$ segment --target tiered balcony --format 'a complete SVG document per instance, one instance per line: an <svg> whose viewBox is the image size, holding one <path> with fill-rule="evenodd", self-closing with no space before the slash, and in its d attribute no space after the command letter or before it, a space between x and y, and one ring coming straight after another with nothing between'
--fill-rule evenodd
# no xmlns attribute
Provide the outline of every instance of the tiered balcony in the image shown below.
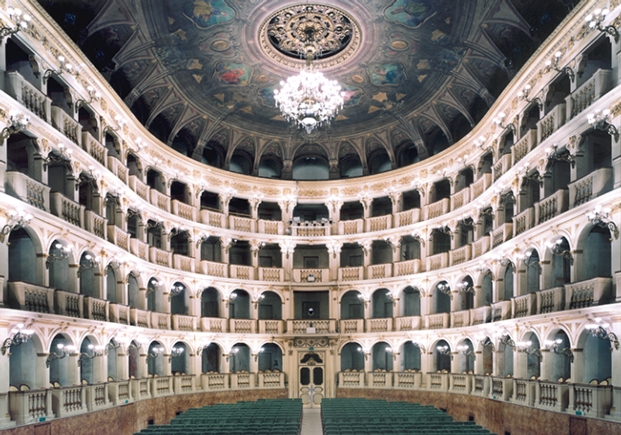
<svg viewBox="0 0 621 435"><path fill-rule="evenodd" d="M201 223L217 228L226 228L225 224L226 220L226 215L220 212L206 209L201 209L200 213L201 217Z"/></svg>
<svg viewBox="0 0 621 435"><path fill-rule="evenodd" d="M512 397L513 391L513 378L505 378L491 377L491 383L490 396L492 399L499 400L508 401Z"/></svg>
<svg viewBox="0 0 621 435"><path fill-rule="evenodd" d="M367 279L380 279L387 278L392 276L392 264L390 263L383 264L369 265L367 269Z"/></svg>
<svg viewBox="0 0 621 435"><path fill-rule="evenodd" d="M201 331L205 332L209 332L222 333L228 331L228 324L227 319L219 318L201 317L200 320Z"/></svg>
<svg viewBox="0 0 621 435"><path fill-rule="evenodd" d="M107 157L108 150L100 143L88 132L82 132L82 148L101 165L106 166L107 161Z"/></svg>
<svg viewBox="0 0 621 435"><path fill-rule="evenodd" d="M90 319L100 321L109 321L109 302L104 300L95 298L90 296L84 296L84 317Z"/></svg>
<svg viewBox="0 0 621 435"><path fill-rule="evenodd" d="M343 372L338 372L338 385L344 388L364 388L365 384L365 373L362 371L358 372L358 371L347 371Z"/></svg>
<svg viewBox="0 0 621 435"><path fill-rule="evenodd" d="M569 408L577 415L581 415L596 418L605 418L609 413L613 403L612 397L613 387L609 385L575 384L569 388Z"/></svg>
<svg viewBox="0 0 621 435"><path fill-rule="evenodd" d="M39 389L41 390L10 391L8 394L9 398L9 408L12 419L19 425L23 425L31 423L36 423L43 420L54 417L52 406L52 397L51 390Z"/></svg>
<svg viewBox="0 0 621 435"><path fill-rule="evenodd" d="M82 126L61 108L53 105L51 107L51 122L54 128L55 128L65 135L68 139L81 146L82 132Z"/></svg>
<svg viewBox="0 0 621 435"><path fill-rule="evenodd" d="M252 266L238 265L234 265L229 265L230 271L230 277L233 278L247 280L254 280L254 270L255 270Z"/></svg>
<svg viewBox="0 0 621 435"><path fill-rule="evenodd" d="M293 269L293 278L295 282L329 282L330 270L326 268L327 269Z"/></svg>
<svg viewBox="0 0 621 435"><path fill-rule="evenodd" d="M150 316L151 316L150 320L151 328L155 329L166 330L171 330L171 315L166 313L150 312Z"/></svg>
<svg viewBox="0 0 621 435"><path fill-rule="evenodd" d="M265 372L260 372L257 374L258 386L260 388L285 388L285 374L281 372L271 372L267 371Z"/></svg>
<svg viewBox="0 0 621 435"><path fill-rule="evenodd" d="M527 406L534 406L536 392L536 381L532 380L520 379L514 379L513 394L510 400L513 404L514 403Z"/></svg>
<svg viewBox="0 0 621 435"><path fill-rule="evenodd" d="M292 225L291 227L293 236L304 237L324 237L330 235L330 226L328 225L322 226L321 224L313 225L314 224L306 225L303 224L299 225Z"/></svg>
<svg viewBox="0 0 621 435"><path fill-rule="evenodd" d="M427 384L430 390L440 391L444 392L448 391L449 383L449 377L448 373L428 373L428 382Z"/></svg>
<svg viewBox="0 0 621 435"><path fill-rule="evenodd" d="M440 200L433 203L427 205L423 207L425 218L425 220L433 219L444 215L449 212L450 202L449 198L445 198Z"/></svg>
<svg viewBox="0 0 621 435"><path fill-rule="evenodd" d="M465 311L450 312L450 324L453 328L469 326L470 324L470 310L463 310Z"/></svg>
<svg viewBox="0 0 621 435"><path fill-rule="evenodd" d="M229 331L233 333L239 333L243 334L248 333L257 333L256 321L252 319L229 319Z"/></svg>
<svg viewBox="0 0 621 435"><path fill-rule="evenodd" d="M450 196L450 206L453 211L463 206L469 202L470 198L470 188L465 188L457 192Z"/></svg>
<svg viewBox="0 0 621 435"><path fill-rule="evenodd" d="M5 71L5 82L4 91L20 103L37 116L47 122L50 120L51 106L51 99L24 78L19 72L13 71Z"/></svg>
<svg viewBox="0 0 621 435"><path fill-rule="evenodd" d="M566 103L561 103L557 105L537 123L537 135L538 143L542 142L550 136L562 126L565 124L566 114Z"/></svg>
<svg viewBox="0 0 621 435"><path fill-rule="evenodd" d="M357 219L356 220L342 221L338 222L339 230L339 234L344 235L357 235L364 232L364 219Z"/></svg>
<svg viewBox="0 0 621 435"><path fill-rule="evenodd" d="M50 212L50 187L33 179L22 173L14 171L9 171L5 173L5 192L10 195L24 202L47 212Z"/></svg>
<svg viewBox="0 0 621 435"><path fill-rule="evenodd" d="M449 387L449 391L462 394L470 394L472 387L472 376L468 374L457 374L451 373L449 379L450 382Z"/></svg>
<svg viewBox="0 0 621 435"><path fill-rule="evenodd" d="M128 182L129 187L143 200L149 202L150 198L150 187L139 179L136 175L129 175Z"/></svg>
<svg viewBox="0 0 621 435"><path fill-rule="evenodd" d="M170 197L154 189L150 189L150 196L151 204L166 212L170 213L171 206L171 202Z"/></svg>
<svg viewBox="0 0 621 435"><path fill-rule="evenodd" d="M196 331L196 317L188 315L172 314L172 325L174 330L179 331Z"/></svg>
<svg viewBox="0 0 621 435"><path fill-rule="evenodd" d="M395 213L394 217L395 219L395 227L402 227L411 225L419 222L420 218L421 210L417 208L412 209Z"/></svg>
<svg viewBox="0 0 621 435"><path fill-rule="evenodd" d="M128 182L128 168L117 158L113 156L108 155L107 160L108 158L108 169L115 175L124 183L127 184Z"/></svg>
<svg viewBox="0 0 621 435"><path fill-rule="evenodd" d="M274 268L276 267L268 268L261 267L258 269L259 277L259 281L270 282L284 282L284 268Z"/></svg>
<svg viewBox="0 0 621 435"><path fill-rule="evenodd" d="M370 232L383 231L391 228L392 215L386 215L382 216L373 217L366 219L366 232Z"/></svg>
<svg viewBox="0 0 621 435"><path fill-rule="evenodd" d="M513 227L515 230L515 237L534 227L535 225L535 207L530 207L513 217Z"/></svg>
<svg viewBox="0 0 621 435"><path fill-rule="evenodd" d="M565 307L565 288L561 286L550 289L540 291L536 293L537 299L537 313L541 314L562 311Z"/></svg>
<svg viewBox="0 0 621 435"><path fill-rule="evenodd" d="M332 319L304 320L295 320L289 319L287 322L287 333L300 334L327 334L336 332L336 320Z"/></svg>
<svg viewBox="0 0 621 435"><path fill-rule="evenodd" d="M421 259L411 259L413 260L408 260L394 263L394 276L404 276L411 275L422 272L421 265Z"/></svg>
<svg viewBox="0 0 621 435"><path fill-rule="evenodd" d="M473 242L472 243L472 259L480 256L488 251L489 247L490 240L490 236L486 235Z"/></svg>
<svg viewBox="0 0 621 435"><path fill-rule="evenodd" d="M258 325L259 333L266 334L282 334L284 331L285 322L282 320L276 320L258 319Z"/></svg>
<svg viewBox="0 0 621 435"><path fill-rule="evenodd" d="M529 316L536 314L536 305L537 299L535 293L528 293L528 294L520 296L515 297L511 299L512 305L513 318L518 318L522 317Z"/></svg>
<svg viewBox="0 0 621 435"><path fill-rule="evenodd" d="M518 142L511 147L512 160L513 166L514 166L531 151L537 146L537 129L532 129L527 132L524 135Z"/></svg>
<svg viewBox="0 0 621 435"><path fill-rule="evenodd" d="M130 248L130 237L128 233L115 225L107 225L107 231L108 241L113 244L129 252Z"/></svg>
<svg viewBox="0 0 621 435"><path fill-rule="evenodd" d="M224 263L208 261L203 259L200 263L200 273L211 276L216 277L220 277L224 278L228 277L228 264Z"/></svg>
<svg viewBox="0 0 621 435"><path fill-rule="evenodd" d="M392 386L392 373L383 371L373 371L375 372L366 373L367 377L367 386L370 388L388 388Z"/></svg>
<svg viewBox="0 0 621 435"><path fill-rule="evenodd" d="M421 389L422 377L422 373L413 371L406 371L404 372L398 372L394 373L395 379L394 386L398 388L417 389Z"/></svg>
<svg viewBox="0 0 621 435"><path fill-rule="evenodd" d="M187 204L175 199L171 200L172 209L172 213L175 215L187 220L194 222L196 221L196 208L189 204Z"/></svg>
<svg viewBox="0 0 621 435"><path fill-rule="evenodd" d="M470 260L472 256L472 246L469 244L459 248L449 251L449 262L451 266L455 266L461 264Z"/></svg>
<svg viewBox="0 0 621 435"><path fill-rule="evenodd" d="M109 306L109 317L111 322L120 323L128 326L130 318L130 308L125 305L110 303ZM170 326L166 329L171 330Z"/></svg>
<svg viewBox="0 0 621 435"><path fill-rule="evenodd" d="M235 231L245 232L252 233L256 232L256 224L255 220L249 217L229 215L229 228Z"/></svg>
<svg viewBox="0 0 621 435"><path fill-rule="evenodd" d="M399 317L395 318L395 331L409 331L420 330L422 325L423 320L421 316L409 316L405 317Z"/></svg>
<svg viewBox="0 0 621 435"><path fill-rule="evenodd" d="M60 315L77 318L83 318L84 296L76 293L73 293L60 290L55 290L55 312Z"/></svg>
<svg viewBox="0 0 621 435"><path fill-rule="evenodd" d="M365 328L366 332L376 333L387 332L392 332L392 326L393 318L374 318L372 319L365 319Z"/></svg>
<svg viewBox="0 0 621 435"><path fill-rule="evenodd" d="M338 274L339 281L355 281L363 279L364 271L364 267L360 266L361 267L351 267L339 268L339 276Z"/></svg>
<svg viewBox="0 0 621 435"><path fill-rule="evenodd" d="M512 155L507 153L508 154L503 154L493 166L493 182L495 182L512 167Z"/></svg>
<svg viewBox="0 0 621 435"><path fill-rule="evenodd" d="M497 228L492 231L491 236L492 244L491 249L495 248L505 242L509 240L513 237L513 223L504 223Z"/></svg>
<svg viewBox="0 0 621 435"><path fill-rule="evenodd" d="M59 192L52 192L50 195L50 210L52 214L63 219L65 221L78 227L82 227L82 223L84 220L84 206L81 205L69 199Z"/></svg>
<svg viewBox="0 0 621 435"><path fill-rule="evenodd" d="M365 319L347 319L345 320L339 320L339 330L341 334L347 334L360 333L364 332L364 327Z"/></svg>
<svg viewBox="0 0 621 435"><path fill-rule="evenodd" d="M284 235L284 224L282 221L278 221L258 220L258 232L262 234L273 235Z"/></svg>
<svg viewBox="0 0 621 435"><path fill-rule="evenodd" d="M195 269L195 258L177 254L173 254L173 269L182 271L194 273Z"/></svg>
<svg viewBox="0 0 621 435"><path fill-rule="evenodd" d="M613 84L613 71L608 69L599 69L584 83L571 94L566 97L566 116L567 120L571 119L586 109L602 96L609 92Z"/></svg>
<svg viewBox="0 0 621 435"><path fill-rule="evenodd" d="M488 323L492 320L492 306L483 306L476 308L470 310L471 325L478 325Z"/></svg>
<svg viewBox="0 0 621 435"><path fill-rule="evenodd" d="M569 209L585 203L603 194L612 190L613 186L613 173L612 168L600 168L581 178L569 184Z"/></svg>
<svg viewBox="0 0 621 435"><path fill-rule="evenodd" d="M561 412L565 411L569 404L569 392L570 388L569 384L539 380L536 385L536 393L535 406L539 408L544 409Z"/></svg>
<svg viewBox="0 0 621 435"><path fill-rule="evenodd" d="M167 267L171 267L172 263L172 252L167 251L156 247L150 246L149 249L149 260L150 262L158 265Z"/></svg>
<svg viewBox="0 0 621 435"><path fill-rule="evenodd" d="M57 418L73 416L83 413L87 411L86 402L86 388L83 386L69 386L51 390L52 400L52 409L54 414Z"/></svg>
<svg viewBox="0 0 621 435"><path fill-rule="evenodd" d="M27 311L54 314L54 290L49 288L23 282L17 282L8 282L9 297L9 302L13 308Z"/></svg>
<svg viewBox="0 0 621 435"><path fill-rule="evenodd" d="M597 277L592 279L569 284L565 284L565 295L566 309L574 309L600 305L605 304L613 300L614 296L612 292L612 278Z"/></svg>
<svg viewBox="0 0 621 435"><path fill-rule="evenodd" d="M504 301L500 301L492 303L492 322L510 319L512 315L512 300L505 300Z"/></svg>
<svg viewBox="0 0 621 435"><path fill-rule="evenodd" d="M130 238L130 252L134 255L143 260L149 261L149 248L148 244L139 240L135 238Z"/></svg>
<svg viewBox="0 0 621 435"><path fill-rule="evenodd" d="M450 315L449 313L441 313L437 314L429 314L424 316L425 320L425 329L444 329L449 327Z"/></svg>
<svg viewBox="0 0 621 435"><path fill-rule="evenodd" d="M569 201L569 192L565 189L561 189L550 196L538 202L535 206L535 220L538 225L543 223L559 215L568 209Z"/></svg>
<svg viewBox="0 0 621 435"><path fill-rule="evenodd" d="M136 326L146 328L151 328L151 316L149 311L146 311L135 308L130 308L130 324Z"/></svg>
<svg viewBox="0 0 621 435"><path fill-rule="evenodd" d="M107 230L107 220L97 214L91 210L84 210L84 229L90 232L96 236L103 239L105 237Z"/></svg>
<svg viewBox="0 0 621 435"><path fill-rule="evenodd" d="M484 191L488 189L491 185L492 181L492 173L485 173L480 176L481 177L469 186L471 191L470 196L471 201L473 201L481 195L482 195Z"/></svg>
<svg viewBox="0 0 621 435"><path fill-rule="evenodd" d="M426 270L431 271L442 269L448 267L449 261L449 254L445 252L446 253L441 253L433 255L427 257L427 261Z"/></svg>

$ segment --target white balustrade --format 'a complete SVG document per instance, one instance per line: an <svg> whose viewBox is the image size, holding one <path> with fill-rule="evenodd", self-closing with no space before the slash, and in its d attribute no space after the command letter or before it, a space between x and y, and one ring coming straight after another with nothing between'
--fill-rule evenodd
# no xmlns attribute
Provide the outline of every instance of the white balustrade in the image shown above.
<svg viewBox="0 0 621 435"><path fill-rule="evenodd" d="M355 220L342 221L338 222L339 232L340 235L357 235L364 232L364 219L357 219Z"/></svg>
<svg viewBox="0 0 621 435"><path fill-rule="evenodd" d="M411 331L420 330L422 326L422 316L406 316L404 317L396 317L394 322L396 331Z"/></svg>
<svg viewBox="0 0 621 435"><path fill-rule="evenodd" d="M225 221L226 215L220 212L215 211L206 209L201 209L200 213L201 217L201 221L203 224L211 226L217 228L226 228Z"/></svg>
<svg viewBox="0 0 621 435"><path fill-rule="evenodd" d="M388 278L392 276L392 263L384 263L386 264L369 265L367 269L367 279L377 279Z"/></svg>
<svg viewBox="0 0 621 435"><path fill-rule="evenodd" d="M470 199L470 188L466 187L450 196L450 209L454 211L455 210L462 207L468 203Z"/></svg>
<svg viewBox="0 0 621 435"><path fill-rule="evenodd" d="M201 330L204 332L214 332L219 333L228 331L228 320L223 318L201 317L200 320Z"/></svg>
<svg viewBox="0 0 621 435"><path fill-rule="evenodd" d="M562 126L565 124L566 116L566 103L559 103L546 114L541 120L537 122L537 127L538 143L542 142L550 136Z"/></svg>
<svg viewBox="0 0 621 435"><path fill-rule="evenodd" d="M430 204L424 206L424 210L425 220L436 218L444 215L449 212L450 202L449 198L445 198Z"/></svg>
<svg viewBox="0 0 621 435"><path fill-rule="evenodd" d="M224 263L208 261L203 259L200 263L200 273L216 277L221 277L225 278L228 277L228 264Z"/></svg>
<svg viewBox="0 0 621 435"><path fill-rule="evenodd" d="M535 207L530 207L513 217L513 224L515 235L515 237L534 227L535 225Z"/></svg>
<svg viewBox="0 0 621 435"><path fill-rule="evenodd" d="M599 168L585 176L569 184L569 209L585 203L613 189L613 172L612 168Z"/></svg>
<svg viewBox="0 0 621 435"><path fill-rule="evenodd" d="M382 216L372 217L366 219L366 232L373 232L386 230L391 228L391 215L386 215Z"/></svg>
<svg viewBox="0 0 621 435"><path fill-rule="evenodd" d="M559 215L568 209L569 201L569 191L566 189L562 189L547 197L535 204L535 221L539 225Z"/></svg>
<svg viewBox="0 0 621 435"><path fill-rule="evenodd" d="M449 265L454 266L461 264L470 260L472 255L472 246L469 244L459 248L449 251Z"/></svg>
<svg viewBox="0 0 621 435"><path fill-rule="evenodd" d="M344 320L339 320L339 329L341 334L345 334L360 333L364 332L364 325L365 319L346 319Z"/></svg>
<svg viewBox="0 0 621 435"><path fill-rule="evenodd" d="M562 311L565 307L565 288L563 286L550 289L543 290L536 292L537 302L537 314L551 313L553 312Z"/></svg>
<svg viewBox="0 0 621 435"><path fill-rule="evenodd" d="M612 282L612 278L601 277L598 277L583 281L565 284L566 296L565 294L566 309L572 309L589 307L608 303L614 299Z"/></svg>
<svg viewBox="0 0 621 435"><path fill-rule="evenodd" d="M394 215L395 221L395 227L402 227L411 225L420 222L421 208L415 208L413 209L407 210L395 213Z"/></svg>
<svg viewBox="0 0 621 435"><path fill-rule="evenodd" d="M45 211L50 212L50 187L31 178L27 175L16 171L7 171L5 174L5 192L10 195L21 200L26 203Z"/></svg>
<svg viewBox="0 0 621 435"><path fill-rule="evenodd" d="M379 332L392 332L392 324L393 318L376 318L374 319L365 319L365 326L366 332L378 333Z"/></svg>
<svg viewBox="0 0 621 435"><path fill-rule="evenodd" d="M78 227L82 227L84 211L85 207L66 197L61 192L50 192L50 210L52 214L63 219L65 221Z"/></svg>
<svg viewBox="0 0 621 435"><path fill-rule="evenodd" d="M9 296L9 301L14 308L34 312L49 313L54 314L54 289L23 282L14 281L8 282Z"/></svg>
<svg viewBox="0 0 621 435"><path fill-rule="evenodd" d="M9 95L22 104L30 111L48 123L50 118L51 108L51 99L48 97L35 86L29 82L17 71L5 71L5 78L4 91Z"/></svg>

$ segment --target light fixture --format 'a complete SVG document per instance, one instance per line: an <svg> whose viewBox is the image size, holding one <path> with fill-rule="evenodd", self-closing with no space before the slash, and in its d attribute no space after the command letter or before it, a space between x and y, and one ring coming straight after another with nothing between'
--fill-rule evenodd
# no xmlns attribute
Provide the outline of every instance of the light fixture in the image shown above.
<svg viewBox="0 0 621 435"><path fill-rule="evenodd" d="M48 268L53 262L57 261L61 261L69 258L69 256L72 251L71 246L66 246L60 243L61 242L56 242L53 247L53 250L51 250L46 259L46 267Z"/></svg>
<svg viewBox="0 0 621 435"><path fill-rule="evenodd" d="M18 8L8 7L7 10L9 17L16 25L13 27L4 27L0 28L0 40L6 37L17 33L22 30L25 31L29 28L31 21L31 17L27 14L23 14L22 10Z"/></svg>
<svg viewBox="0 0 621 435"><path fill-rule="evenodd" d="M169 358L169 362L171 362L173 358L176 358L180 356L184 353L184 348L182 347L173 347L171 350L171 352Z"/></svg>
<svg viewBox="0 0 621 435"><path fill-rule="evenodd" d="M63 144L58 144L58 152L55 151L57 150L53 150L44 158L43 162L44 166L44 170L47 170L48 166L53 163L67 163L71 161L73 150L68 148Z"/></svg>
<svg viewBox="0 0 621 435"><path fill-rule="evenodd" d="M280 83L281 89L274 90L274 98L277 106L286 120L293 122L299 127L304 129L310 135L314 129L325 123L329 124L343 106L344 100L344 94L336 81L326 79L323 74L315 69L312 64L312 60L323 51L321 34L327 30L309 26L301 29L298 42L303 44L303 50L306 63L298 75L290 77Z"/></svg>
<svg viewBox="0 0 621 435"><path fill-rule="evenodd" d="M119 115L114 116L114 120L117 125L116 127L112 127L111 125L106 125L104 129L104 132L111 132L109 131L115 132L120 130L127 124L127 120L126 120L122 117ZM156 158L156 164L155 162L156 167L160 162L161 164L161 159Z"/></svg>
<svg viewBox="0 0 621 435"><path fill-rule="evenodd" d="M517 97L521 100L525 101L529 104L533 102L536 102L540 109L542 108L542 103L540 99L538 98L534 98L530 99L529 96L531 90L531 86L530 84L526 84L523 89L522 91L518 92Z"/></svg>
<svg viewBox="0 0 621 435"><path fill-rule="evenodd" d="M14 211L10 211L7 213L9 218L7 222L4 226L0 232L0 242L4 242L5 238L14 230L26 227L30 223L33 218L33 216L21 209L19 209Z"/></svg>
<svg viewBox="0 0 621 435"><path fill-rule="evenodd" d="M50 68L46 69L43 75L43 79L44 83L51 77L54 75L60 75L64 72L67 72L69 75L74 73L73 65L67 61L65 57L61 55L57 59L59 63L58 69L54 69Z"/></svg>
<svg viewBox="0 0 621 435"><path fill-rule="evenodd" d="M559 355L564 355L569 358L572 364L574 360L574 355L571 349L566 347L562 348L561 347L563 340L558 338L554 340L546 340L544 344L548 350L550 350Z"/></svg>
<svg viewBox="0 0 621 435"><path fill-rule="evenodd" d="M252 301L253 304L255 309L257 308L259 303L263 300L264 300L265 296L264 294L260 294L257 298Z"/></svg>
<svg viewBox="0 0 621 435"><path fill-rule="evenodd" d="M523 254L520 256L525 267L533 267L541 271L541 267L539 263L539 258L537 257L533 257L532 255L532 251L528 251Z"/></svg>
<svg viewBox="0 0 621 435"><path fill-rule="evenodd" d="M438 345L436 348L439 354L444 355L450 355L451 351L450 352L450 347L447 345Z"/></svg>
<svg viewBox="0 0 621 435"><path fill-rule="evenodd" d="M516 343L515 342L508 334L505 334L501 336L499 340L499 344L500 344L514 348L516 347Z"/></svg>
<svg viewBox="0 0 621 435"><path fill-rule="evenodd" d="M568 66L561 68L559 66L559 61L563 54L561 51L557 51L554 55L553 61L549 59L545 62L545 66L554 70L558 72L564 72L569 78L572 83L575 79L575 74L573 70Z"/></svg>
<svg viewBox="0 0 621 435"><path fill-rule="evenodd" d="M226 358L226 362L229 362L230 357L233 357L238 353L239 349L240 348L233 347L230 351L230 353L228 354L224 354L225 358Z"/></svg>
<svg viewBox="0 0 621 435"><path fill-rule="evenodd" d="M518 352L522 352L527 354L530 355L535 355L541 358L541 353L539 349L533 349L532 346L532 341L528 340L526 341L520 341L516 343L516 347Z"/></svg>
<svg viewBox="0 0 621 435"><path fill-rule="evenodd" d="M196 355L198 355L202 354L202 352L208 349L208 348L211 344L212 343L208 341L200 345L196 348Z"/></svg>
<svg viewBox="0 0 621 435"><path fill-rule="evenodd" d="M78 359L78 366L82 365L83 361L90 359L94 359L94 358L102 356L106 353L106 346L102 345L97 345L89 344L87 347L86 352L81 352Z"/></svg>
<svg viewBox="0 0 621 435"><path fill-rule="evenodd" d="M465 280L463 281L458 283L457 286L457 290L460 292L466 293L470 293L474 294L475 292L474 286L469 282Z"/></svg>
<svg viewBox="0 0 621 435"><path fill-rule="evenodd" d="M490 149L491 145L487 143L487 139L485 136L481 135L476 139L474 141L474 145L480 148L481 150L486 151Z"/></svg>
<svg viewBox="0 0 621 435"><path fill-rule="evenodd" d="M587 115L587 120L590 125L597 130L605 131L610 135L617 139L619 134L618 129L612 124L611 113L609 109L602 110L604 111L597 110L588 114Z"/></svg>
<svg viewBox="0 0 621 435"><path fill-rule="evenodd" d="M479 341L479 342L481 346L485 347L489 347L494 352L495 348L493 341L487 336L480 335L475 338Z"/></svg>
<svg viewBox="0 0 621 435"><path fill-rule="evenodd" d="M515 134L515 127L513 123L506 124L503 124L506 114L503 112L499 112L501 113L498 113L496 118L493 119L493 122L502 129L504 130L508 128L512 130Z"/></svg>
<svg viewBox="0 0 621 435"><path fill-rule="evenodd" d="M459 344L456 348L457 351L465 356L472 356L474 360L476 356L476 355L474 351L468 345L464 344L460 345Z"/></svg>
<svg viewBox="0 0 621 435"><path fill-rule="evenodd" d="M9 124L5 127L4 127L0 133L0 139L3 141L7 139L12 135L20 132L24 130L29 126L30 120L29 116L23 114L17 111L11 110L9 113Z"/></svg>
<svg viewBox="0 0 621 435"><path fill-rule="evenodd" d="M449 284L445 282L442 282L437 285L437 289L441 292L447 295L450 295L451 293L451 289Z"/></svg>
<svg viewBox="0 0 621 435"><path fill-rule="evenodd" d="M173 285L170 290L169 297L171 298L180 295L185 289L184 285L180 284L176 285Z"/></svg>
<svg viewBox="0 0 621 435"><path fill-rule="evenodd" d="M574 259L568 246L567 242L563 238L559 238L556 242L548 242L546 245L548 249L553 255L561 257L569 260L570 264L574 265L573 264Z"/></svg>
<svg viewBox="0 0 621 435"><path fill-rule="evenodd" d="M20 345L27 342L31 337L34 333L34 331L30 329L25 329L24 324L17 324L12 331L12 335L5 339L2 346L1 351L2 355L5 355L8 351L10 356L10 351L11 347Z"/></svg>
<svg viewBox="0 0 621 435"><path fill-rule="evenodd" d="M572 168L575 167L576 161L575 156L570 153L566 148L561 151L558 150L558 144L553 144L552 147L546 147L545 151L548 161L553 161L566 162L571 164Z"/></svg>
<svg viewBox="0 0 621 435"><path fill-rule="evenodd" d="M363 301L366 309L366 306L367 308L369 301L370 303L370 299L365 297L361 292L358 296L359 300Z"/></svg>
<svg viewBox="0 0 621 435"><path fill-rule="evenodd" d="M98 267L100 263L100 257L94 257L90 254L85 254L82 258L82 259L79 266L78 272L78 276L79 278L81 272L86 270L90 270Z"/></svg>
<svg viewBox="0 0 621 435"><path fill-rule="evenodd" d="M585 20L590 28L599 30L601 32L613 37L617 43L619 39L619 33L617 29L612 25L605 26L601 25L610 11L608 9L604 9L596 8L592 14L588 14L585 18Z"/></svg>
<svg viewBox="0 0 621 435"><path fill-rule="evenodd" d="M149 361L150 359L154 359L158 357L164 353L164 347L162 346L153 346L149 351L146 357L146 360Z"/></svg>
<svg viewBox="0 0 621 435"><path fill-rule="evenodd" d="M424 345L420 343L415 341L411 341L412 345L415 347L419 348L420 352L424 353L422 354L426 353L426 349Z"/></svg>
<svg viewBox="0 0 621 435"><path fill-rule="evenodd" d="M51 363L56 360L65 358L75 353L77 349L74 345L65 345L61 343L57 343L57 352L50 352L46 360L46 367L50 368L49 367Z"/></svg>
<svg viewBox="0 0 621 435"><path fill-rule="evenodd" d="M89 100L82 99L78 99L75 105L76 111L77 113L78 109L84 105L86 105L90 104L95 101L99 101L100 100L102 96L100 92L95 90L90 84L86 89L89 96ZM141 139L137 139L136 142L137 142Z"/></svg>
<svg viewBox="0 0 621 435"><path fill-rule="evenodd" d="M610 350L612 351L614 345L614 349L619 350L619 342L616 334L609 330L609 324L605 322L601 322L601 319L595 318L593 323L585 324L585 328L589 333L592 336L602 340L608 340L611 344Z"/></svg>
<svg viewBox="0 0 621 435"><path fill-rule="evenodd" d="M607 208L602 209L598 204L593 210L593 211L587 214L587 218L592 225L597 226L604 228L608 228L614 239L618 239L619 235L619 231L617 226L615 222L610 219L610 215L611 209ZM614 240L611 236L610 241Z"/></svg>

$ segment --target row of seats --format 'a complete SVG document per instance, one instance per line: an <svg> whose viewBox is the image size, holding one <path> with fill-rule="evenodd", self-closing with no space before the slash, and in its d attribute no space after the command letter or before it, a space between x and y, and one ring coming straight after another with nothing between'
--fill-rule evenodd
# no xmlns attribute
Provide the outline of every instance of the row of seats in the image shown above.
<svg viewBox="0 0 621 435"><path fill-rule="evenodd" d="M170 425L152 425L138 433L145 434L234 435L244 434L261 435L298 435L301 427L302 403L300 399L287 399L265 400L261 399L255 402L249 402L245 401L234 404L219 404L190 409L171 420Z"/></svg>
<svg viewBox="0 0 621 435"><path fill-rule="evenodd" d="M428 435L495 435L473 422L456 422L447 414L434 407L404 402L388 402L384 400L350 399L323 399L321 411L324 435Z"/></svg>

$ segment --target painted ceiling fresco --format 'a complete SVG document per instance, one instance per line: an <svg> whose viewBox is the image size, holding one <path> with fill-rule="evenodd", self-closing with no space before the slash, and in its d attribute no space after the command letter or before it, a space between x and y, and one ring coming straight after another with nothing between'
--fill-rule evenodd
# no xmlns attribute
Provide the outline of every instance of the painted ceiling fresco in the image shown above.
<svg viewBox="0 0 621 435"><path fill-rule="evenodd" d="M233 125L252 133L285 137L298 136L301 141L306 133L285 122L275 105L273 91L285 77L296 73L296 65L284 64L262 49L261 24L267 22L279 9L296 3L277 0L38 0L79 45L110 82L138 118L164 141L170 144L181 131L195 141L211 138L222 125ZM400 123L407 136L416 143L439 131L450 144L462 137L484 114L517 70L569 11L563 0L338 0L327 2L347 14L360 29L360 44L346 58L321 65L325 75L339 81L346 95L344 108L326 130L329 135L342 137L376 130L389 123Z"/></svg>

